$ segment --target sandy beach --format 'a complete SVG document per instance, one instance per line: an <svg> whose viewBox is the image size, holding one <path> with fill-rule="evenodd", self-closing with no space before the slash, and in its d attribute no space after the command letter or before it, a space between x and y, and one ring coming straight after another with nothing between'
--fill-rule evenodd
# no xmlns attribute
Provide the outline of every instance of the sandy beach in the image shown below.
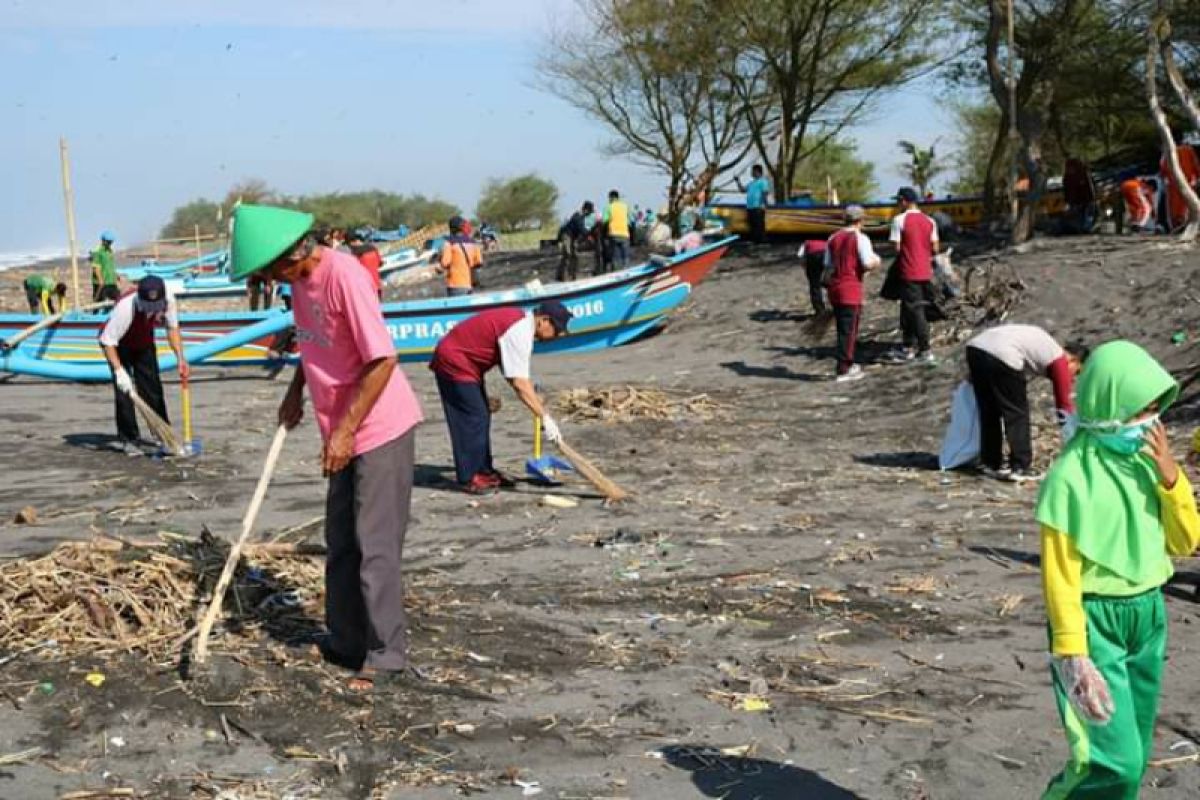
<svg viewBox="0 0 1200 800"><path fill-rule="evenodd" d="M937 367L876 363L898 336L895 306L870 297L863 337L867 379L834 385L831 341L810 343L800 330L810 311L794 244L731 253L661 334L622 348L583 355L534 358L535 377L549 396L586 388L585 401L559 410L565 436L636 497L611 508L586 484L547 489L527 483L494 497L472 498L453 489L450 447L432 375L422 363L402 366L423 402L413 512L406 552L413 660L450 686L470 687L471 697L404 692L365 698L344 693L345 672L311 658L302 633L320 625L320 559L273 560L275 588L286 585L300 605L288 626L272 626L271 606L241 611L247 629L214 638L217 669L203 680L180 681L180 652L89 653L86 644L47 648L0 664L0 798L357 798L544 797L566 800L1001 799L1036 797L1068 755L1051 696L1033 506L1036 489L935 469L951 393L962 373L961 344L981 310L936 327ZM59 543L103 535L137 541L173 534L235 538L267 448L288 372L199 368L194 379L195 424L203 455L165 461L113 453L112 388L0 377L0 573ZM1026 287L1009 319L1042 325L1063 338L1132 338L1164 362L1185 388L1166 422L1181 457L1200 414L1195 317L1200 258L1193 250L1153 239L1079 237L1036 241L1015 251L976 250L958 268ZM1168 600L1171 636L1154 757L1143 796L1193 799L1200 788L1200 684L1195 679L1200 640L1194 561L1183 560ZM289 437L254 540L320 543L324 495L316 428L309 418ZM531 421L495 376L492 390L505 400L492 434L499 465L518 474L531 451ZM552 256L504 255L483 273L487 287L553 277ZM1031 383L1041 466L1055 455L1049 382ZM588 398L630 386L647 393L631 418L588 411ZM575 500L572 509L545 505L546 493ZM166 385L171 412L178 415L178 384ZM36 524L16 523L18 510L32 506ZM17 618L22 608L4 605L1 620Z"/></svg>

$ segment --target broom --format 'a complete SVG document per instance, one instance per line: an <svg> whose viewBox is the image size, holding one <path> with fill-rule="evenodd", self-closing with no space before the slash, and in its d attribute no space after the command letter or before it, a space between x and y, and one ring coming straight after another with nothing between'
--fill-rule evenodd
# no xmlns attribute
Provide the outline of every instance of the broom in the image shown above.
<svg viewBox="0 0 1200 800"><path fill-rule="evenodd" d="M581 475L586 479L610 500L619 501L628 498L628 493L607 477L588 460L560 439L556 444L562 454L571 464L577 473Z"/></svg>
<svg viewBox="0 0 1200 800"><path fill-rule="evenodd" d="M165 421L140 397L135 389L129 393L133 403L152 432L157 437L164 448L174 454L182 454L182 447L169 424Z"/></svg>
<svg viewBox="0 0 1200 800"><path fill-rule="evenodd" d="M249 507L243 519L242 529L238 540L232 545L222 572L214 589L211 601L198 626L192 652L192 664L201 665L207 660L209 634L221 611L224 596L234 576L241 554L256 520L287 435L287 428L281 424L277 429Z"/></svg>

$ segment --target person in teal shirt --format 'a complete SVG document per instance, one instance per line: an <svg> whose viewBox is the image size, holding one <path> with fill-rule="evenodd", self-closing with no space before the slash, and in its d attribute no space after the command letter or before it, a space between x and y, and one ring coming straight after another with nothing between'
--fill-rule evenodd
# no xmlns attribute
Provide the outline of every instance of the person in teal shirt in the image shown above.
<svg viewBox="0 0 1200 800"><path fill-rule="evenodd" d="M750 231L750 237L753 242L759 244L765 243L766 237L766 208L771 188L769 182L764 176L762 165L755 164L752 168L752 180L745 190L746 199L747 219Z"/></svg>

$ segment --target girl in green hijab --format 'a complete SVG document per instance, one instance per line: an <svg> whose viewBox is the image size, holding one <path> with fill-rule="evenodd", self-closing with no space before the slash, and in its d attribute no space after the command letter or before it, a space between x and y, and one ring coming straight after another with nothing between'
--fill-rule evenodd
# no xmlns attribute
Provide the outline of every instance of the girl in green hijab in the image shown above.
<svg viewBox="0 0 1200 800"><path fill-rule="evenodd" d="M1166 616L1161 587L1173 574L1169 555L1189 555L1200 542L1200 522L1191 485L1174 460L1159 416L1176 400L1180 387L1146 351L1125 340L1100 346L1086 362L1077 387L1077 428L1041 486L1036 515L1041 527L1043 588L1049 621L1054 692L1072 755L1066 767L1049 785L1042 800L1134 800L1151 753L1166 641Z"/></svg>

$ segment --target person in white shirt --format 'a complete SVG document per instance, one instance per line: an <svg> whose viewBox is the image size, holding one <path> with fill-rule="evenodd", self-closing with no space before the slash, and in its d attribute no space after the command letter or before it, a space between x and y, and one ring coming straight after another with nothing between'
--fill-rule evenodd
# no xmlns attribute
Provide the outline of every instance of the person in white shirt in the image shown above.
<svg viewBox="0 0 1200 800"><path fill-rule="evenodd" d="M166 326L168 342L177 359L180 377L186 380L191 373L183 349L176 302L161 277L150 275L140 280L136 291L125 295L116 304L99 337L99 343L113 374L116 422L120 448L130 455L140 455L143 451L137 446L140 436L135 407L130 396L134 391L165 421L169 422L158 365L154 328L159 325Z"/></svg>

